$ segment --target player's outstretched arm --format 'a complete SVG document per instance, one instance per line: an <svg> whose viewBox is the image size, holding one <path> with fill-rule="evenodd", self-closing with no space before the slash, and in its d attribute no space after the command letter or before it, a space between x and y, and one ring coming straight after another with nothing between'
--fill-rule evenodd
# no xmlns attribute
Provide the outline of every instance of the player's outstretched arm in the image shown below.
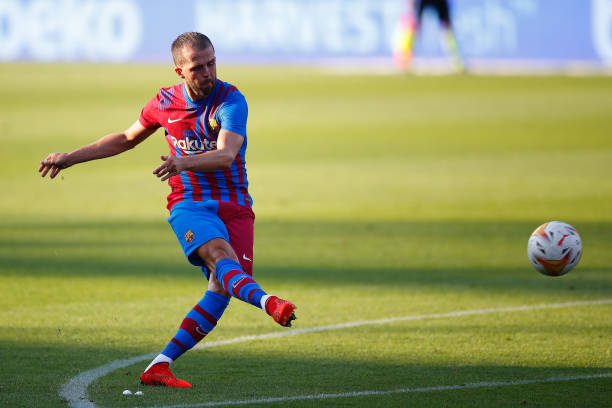
<svg viewBox="0 0 612 408"><path fill-rule="evenodd" d="M152 172L163 181L168 179L173 176L177 175L182 171L186 170L198 172L210 172L229 168L236 157L244 141L244 137L237 133L227 130L222 129L219 134L217 141L217 149L196 155L178 157L174 156L161 156L162 163Z"/></svg>
<svg viewBox="0 0 612 408"><path fill-rule="evenodd" d="M79 163L108 157L116 155L125 151L131 149L151 135L157 129L151 129L145 128L138 120L122 133L114 133L104 136L95 142L80 148L70 153L51 153L42 161L38 170L44 178L48 173L50 178L54 178L62 170Z"/></svg>

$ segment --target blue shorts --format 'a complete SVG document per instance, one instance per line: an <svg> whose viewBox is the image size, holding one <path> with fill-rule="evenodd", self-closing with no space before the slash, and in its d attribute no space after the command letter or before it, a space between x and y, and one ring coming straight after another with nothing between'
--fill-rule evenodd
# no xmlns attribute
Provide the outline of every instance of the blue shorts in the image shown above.
<svg viewBox="0 0 612 408"><path fill-rule="evenodd" d="M245 207L232 203L221 202L214 200L206 201L183 201L175 204L172 208L168 221L176 235L189 262L195 266L200 266L205 276L209 279L209 272L196 251L199 247L216 238L221 238L228 242L236 253L243 268L247 274L252 275L253 253L253 227L254 215L250 207Z"/></svg>
<svg viewBox="0 0 612 408"><path fill-rule="evenodd" d="M171 214L168 220L179 241L186 256L191 264L198 266L205 267L204 263L195 251L197 248L215 238L221 238L229 242L229 237L227 229L224 224L218 216L218 208L219 202L214 200L199 202L185 201L175 204L172 208Z"/></svg>

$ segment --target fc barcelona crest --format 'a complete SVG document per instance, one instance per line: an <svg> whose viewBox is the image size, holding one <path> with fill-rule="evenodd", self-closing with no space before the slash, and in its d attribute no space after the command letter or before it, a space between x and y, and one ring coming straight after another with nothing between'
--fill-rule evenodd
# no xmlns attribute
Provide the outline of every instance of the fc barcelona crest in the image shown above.
<svg viewBox="0 0 612 408"><path fill-rule="evenodd" d="M190 230L189 230L185 233L184 238L185 236L185 240L188 244L191 243L194 239L194 235L192 231Z"/></svg>
<svg viewBox="0 0 612 408"><path fill-rule="evenodd" d="M208 122L209 126L209 128L212 132L216 134L219 132L220 128L220 126L217 121L214 117L210 117Z"/></svg>

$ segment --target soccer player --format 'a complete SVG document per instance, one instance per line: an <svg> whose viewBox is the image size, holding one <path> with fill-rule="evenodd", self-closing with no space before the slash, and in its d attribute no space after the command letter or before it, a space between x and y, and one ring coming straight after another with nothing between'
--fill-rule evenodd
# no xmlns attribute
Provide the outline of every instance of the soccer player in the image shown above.
<svg viewBox="0 0 612 408"><path fill-rule="evenodd" d="M455 66L460 72L465 70L464 62L459 50L452 26L450 9L448 0L409 0L408 7L408 11L400 18L401 37L394 52L394 60L399 67L403 69L407 68L412 61L413 51L417 35L420 32L423 12L428 7L433 8L436 12L444 30L444 35L448 50L452 54Z"/></svg>
<svg viewBox="0 0 612 408"><path fill-rule="evenodd" d="M176 73L183 80L179 84L163 89L142 108L139 119L123 132L109 134L92 143L69 153L51 153L42 161L39 170L42 176L56 177L59 172L75 164L116 155L133 148L162 127L170 149L169 155L161 156L162 163L152 171L162 181L169 180L171 191L168 197L169 222L177 237L189 262L201 267L208 280L208 288L203 297L184 318L177 332L165 348L139 376L143 384L173 387L192 387L188 382L176 378L168 367L171 363L205 337L216 325L226 308L232 296L262 309L282 326L289 327L294 319L296 306L290 302L266 293L252 277L253 257L253 228L254 216L245 167L247 107L246 100L236 87L217 78L215 50L208 37L198 32L188 32L177 37L171 48Z"/></svg>

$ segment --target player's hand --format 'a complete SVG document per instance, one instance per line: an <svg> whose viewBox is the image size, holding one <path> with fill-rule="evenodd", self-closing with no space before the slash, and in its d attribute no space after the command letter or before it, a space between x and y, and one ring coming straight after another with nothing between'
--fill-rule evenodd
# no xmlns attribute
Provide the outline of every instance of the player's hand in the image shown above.
<svg viewBox="0 0 612 408"><path fill-rule="evenodd" d="M40 162L41 164L38 170L41 174L41 177L45 177L49 173L50 178L53 178L63 169L70 167L73 164L69 162L67 153L51 153L45 159Z"/></svg>
<svg viewBox="0 0 612 408"><path fill-rule="evenodd" d="M170 177L178 175L183 170L181 158L174 156L163 156L162 154L161 159L164 162L156 168L152 173L163 181L168 180Z"/></svg>

